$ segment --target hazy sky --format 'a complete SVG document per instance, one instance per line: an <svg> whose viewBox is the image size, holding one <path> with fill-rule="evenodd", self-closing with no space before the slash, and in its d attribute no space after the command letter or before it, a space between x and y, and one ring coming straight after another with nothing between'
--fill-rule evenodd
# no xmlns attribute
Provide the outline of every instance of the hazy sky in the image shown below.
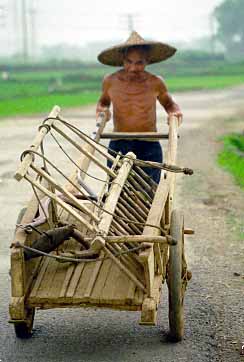
<svg viewBox="0 0 244 362"><path fill-rule="evenodd" d="M29 0L29 4L34 4L37 11L36 16L37 37L40 43L47 44L66 42L70 44L77 44L84 45L86 42L116 39L126 39L128 35L128 18L127 14L132 14L133 18L134 28L144 37L149 37L164 41L188 41L192 39L210 34L210 26L209 17L216 5L220 4L223 0L152 0L148 1L130 0L117 1L108 0L106 1L96 0Z"/></svg>
<svg viewBox="0 0 244 362"><path fill-rule="evenodd" d="M147 39L154 39L175 44L179 47L179 42L189 43L194 39L212 34L210 16L216 6L224 0L140 0L103 0L25 0L28 30L27 38L31 54L37 54L43 45L51 45L64 43L81 47L91 42L110 41L111 44L128 39L129 27L132 27ZM0 0L1 4L4 8L4 13L0 15L0 55L14 54L22 51L24 45L23 18L21 8L24 0ZM129 15L132 24L129 25Z"/></svg>

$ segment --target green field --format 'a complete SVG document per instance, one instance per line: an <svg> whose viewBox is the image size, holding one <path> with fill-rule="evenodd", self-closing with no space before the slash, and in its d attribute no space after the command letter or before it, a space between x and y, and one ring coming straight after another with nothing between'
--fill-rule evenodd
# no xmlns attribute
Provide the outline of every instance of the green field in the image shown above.
<svg viewBox="0 0 244 362"><path fill-rule="evenodd" d="M72 107L86 105L96 103L99 96L103 76L116 70L118 68L107 67L99 65L87 65L81 64L58 64L20 65L11 65L13 66L0 65L0 75L2 71L8 71L9 76L9 80L0 79L0 117L28 114L33 114L43 112L47 113L55 103L63 107ZM232 64L227 63L221 59L210 59L194 55L189 58L186 57L176 58L171 61L156 65L149 66L148 70L165 78L170 93L185 91L213 89L220 89L240 84L244 84L244 63Z"/></svg>
<svg viewBox="0 0 244 362"><path fill-rule="evenodd" d="M80 93L64 95L66 94L56 94L37 96L36 97L30 96L13 100L9 99L1 103L0 104L0 113L1 117L13 116L20 115L31 115L37 113L47 113L51 110L54 105L58 105L62 108L68 107L72 107L88 105L96 103L99 93L95 92L82 92Z"/></svg>
<svg viewBox="0 0 244 362"><path fill-rule="evenodd" d="M218 154L218 164L226 170L232 173L237 183L244 189L244 134L240 134L236 133L238 134L233 134L227 135L221 138L221 140L223 143L223 147L222 151Z"/></svg>

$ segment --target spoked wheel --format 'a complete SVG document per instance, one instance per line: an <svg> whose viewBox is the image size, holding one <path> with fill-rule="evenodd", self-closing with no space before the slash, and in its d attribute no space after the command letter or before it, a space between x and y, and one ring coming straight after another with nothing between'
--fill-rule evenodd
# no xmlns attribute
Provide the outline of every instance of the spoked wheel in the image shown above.
<svg viewBox="0 0 244 362"><path fill-rule="evenodd" d="M169 257L167 269L167 282L168 286L169 306L169 317L170 335L170 339L175 342L181 341L183 337L184 331L184 311L183 307L184 297L184 293L186 288L187 280L187 267L185 259L184 250L184 220L183 213L178 210L173 210L172 213L171 220L170 233L173 239L177 240L177 245L171 245L169 251Z"/></svg>
<svg viewBox="0 0 244 362"><path fill-rule="evenodd" d="M18 338L22 338L22 339L31 337L32 333L33 324L34 322L35 308L29 308L26 312L26 318L25 320L20 322L16 322L14 325L15 333Z"/></svg>

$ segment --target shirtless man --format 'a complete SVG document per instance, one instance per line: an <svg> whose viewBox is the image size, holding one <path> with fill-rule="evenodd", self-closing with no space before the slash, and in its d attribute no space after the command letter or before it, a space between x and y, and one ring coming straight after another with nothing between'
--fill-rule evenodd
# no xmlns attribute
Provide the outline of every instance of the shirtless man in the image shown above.
<svg viewBox="0 0 244 362"><path fill-rule="evenodd" d="M145 66L165 59L174 54L175 49L163 43L147 42L135 32L133 32L127 42L104 51L97 57L102 63L112 65L122 65L123 68L112 74L105 77L103 81L102 94L97 104L96 113L98 117L100 112L105 112L108 121L111 117L109 109L112 102L113 108L114 132L156 132L156 101L158 100L168 114L168 121L171 116L176 116L179 124L182 122L182 114L180 108L174 101L168 92L165 83L161 78L145 71ZM138 159L147 160L158 162L163 162L162 150L159 141L128 140L121 139L110 141L109 148L117 152L121 151L123 155L130 151L134 152ZM153 179L157 183L159 183L160 177L160 170L151 168L145 168L145 170Z"/></svg>

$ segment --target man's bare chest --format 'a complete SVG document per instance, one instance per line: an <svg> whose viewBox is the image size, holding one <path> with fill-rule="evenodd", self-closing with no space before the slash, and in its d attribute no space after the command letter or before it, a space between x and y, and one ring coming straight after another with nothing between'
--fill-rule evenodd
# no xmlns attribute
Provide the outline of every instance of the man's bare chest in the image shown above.
<svg viewBox="0 0 244 362"><path fill-rule="evenodd" d="M148 84L147 82L121 82L117 81L110 87L109 94L110 98L113 104L122 103L120 102L129 104L133 103L152 104L156 102L157 94L152 84Z"/></svg>

